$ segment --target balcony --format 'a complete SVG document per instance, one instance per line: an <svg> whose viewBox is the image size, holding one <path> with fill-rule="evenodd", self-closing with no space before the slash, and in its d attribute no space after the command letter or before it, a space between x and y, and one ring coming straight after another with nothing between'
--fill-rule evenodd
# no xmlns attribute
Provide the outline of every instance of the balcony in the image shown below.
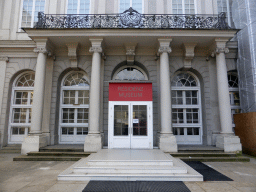
<svg viewBox="0 0 256 192"><path fill-rule="evenodd" d="M50 14L45 14L41 12L38 13L38 21L34 28L39 29L191 29L195 30L199 29L203 29L212 30L210 29L224 30L231 29L226 22L226 17L225 13L221 13L218 15L189 15L181 14L177 15L169 14L140 14L135 10L129 7L129 9L119 14L58 14L54 15Z"/></svg>

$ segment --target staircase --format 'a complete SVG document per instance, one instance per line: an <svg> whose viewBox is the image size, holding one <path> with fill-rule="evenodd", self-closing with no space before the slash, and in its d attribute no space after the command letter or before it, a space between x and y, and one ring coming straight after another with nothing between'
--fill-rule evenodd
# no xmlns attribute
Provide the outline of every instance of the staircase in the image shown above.
<svg viewBox="0 0 256 192"><path fill-rule="evenodd" d="M225 153L224 150L221 149L216 147L210 146L179 146L178 149L178 153L169 153L174 157L179 158L184 161L193 161L212 162L249 162L250 160L249 158L245 157L240 154L234 153Z"/></svg>
<svg viewBox="0 0 256 192"><path fill-rule="evenodd" d="M79 146L73 145L58 145L54 146L48 146L44 148L40 148L39 152L31 152L26 155L21 155L17 157L13 158L13 161L77 161L84 157L88 157L91 153L85 153L83 149L83 145L82 147L78 145Z"/></svg>
<svg viewBox="0 0 256 192"><path fill-rule="evenodd" d="M19 153L20 155L21 151L21 145L19 144L10 144L4 147L0 150L0 153Z"/></svg>
<svg viewBox="0 0 256 192"><path fill-rule="evenodd" d="M97 180L131 181L177 181L203 181L203 176L201 175L179 159L176 159L167 154L165 154L160 150L156 149L152 150L144 150L106 149L102 149L97 153L92 155L87 158L82 159L73 165L63 172L58 176L58 180L70 180L74 181Z"/></svg>

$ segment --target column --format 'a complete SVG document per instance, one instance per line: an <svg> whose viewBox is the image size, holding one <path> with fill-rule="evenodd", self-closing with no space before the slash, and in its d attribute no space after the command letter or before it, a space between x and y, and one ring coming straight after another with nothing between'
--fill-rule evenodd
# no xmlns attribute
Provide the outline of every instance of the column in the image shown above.
<svg viewBox="0 0 256 192"><path fill-rule="evenodd" d="M31 128L29 133L32 134L41 134L42 132L42 123L43 111L44 97L45 77L46 63L47 55L47 50L45 49L38 49L38 48L33 51L38 53L36 69L35 76L34 95L33 96L32 115L31 120Z"/></svg>
<svg viewBox="0 0 256 192"><path fill-rule="evenodd" d="M171 52L171 48L169 46L172 39L159 39L160 46L159 50L160 56L160 95L161 125L161 129L159 139L159 148L165 152L177 152L177 144L176 139L172 132L172 118L171 109L172 111L171 104L171 89L170 74L169 59L169 55L167 55Z"/></svg>
<svg viewBox="0 0 256 192"><path fill-rule="evenodd" d="M103 40L102 38L98 38L96 39L90 39L92 46L89 51L93 54L92 56L92 60L91 79L90 86L89 117L89 127L88 134L85 139L84 150L86 152L95 152L101 149L103 144L103 140L100 131L100 107L101 105L100 100L101 90L100 92L101 66L101 57L102 49L101 44Z"/></svg>
<svg viewBox="0 0 256 192"><path fill-rule="evenodd" d="M46 64L47 54L48 52L46 48L46 44L47 40L40 40L40 44L38 45L37 43L37 48L34 49L34 52L38 53L37 60L35 75L35 82L34 89L33 102L32 109L31 124L30 131L27 137L25 137L22 143L21 152L21 154L26 154L32 151L39 151L40 147L48 146L47 145L47 138L46 136L42 134L42 126L43 114L44 98L45 80Z"/></svg>
<svg viewBox="0 0 256 192"><path fill-rule="evenodd" d="M224 149L225 152L230 152L241 151L241 145L239 137L235 136L233 131L232 128L232 123L231 110L229 94L228 82L227 75L227 70L225 57L225 53L229 52L228 48L224 47L226 46L227 39L216 39L216 59L217 81L218 92L219 108L219 114L220 118L221 132L219 136L217 136L216 141L216 146Z"/></svg>

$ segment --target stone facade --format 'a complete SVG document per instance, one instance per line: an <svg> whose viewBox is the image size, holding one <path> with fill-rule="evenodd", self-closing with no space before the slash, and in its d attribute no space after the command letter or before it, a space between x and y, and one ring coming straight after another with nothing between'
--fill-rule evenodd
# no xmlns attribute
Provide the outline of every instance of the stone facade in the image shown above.
<svg viewBox="0 0 256 192"><path fill-rule="evenodd" d="M133 53L134 65L142 68L148 77L148 81L152 83L153 99L153 145L167 148L162 150L168 151L177 150L177 145L172 128L172 114L171 107L170 84L172 80L180 71L193 73L199 80L201 97L200 97L202 136L201 144L208 145L216 145L216 139L225 128L230 131L232 127L223 127L220 122L219 99L218 93L220 89L217 79L216 58L218 57L215 49L218 45L219 39L223 39L223 48L229 48L229 53L226 53L226 59L218 61L220 65L225 65L227 69L224 73L236 70L236 61L237 43L228 41L235 35L236 30L178 30L112 29L79 29L75 30L63 29L56 30L38 29L32 29L28 27L23 31L20 27L21 7L23 0L0 1L0 6L3 10L0 15L1 22L0 27L0 61L1 67L0 76L1 80L0 89L0 110L1 116L0 123L1 147L10 143L10 124L12 120L11 112L14 83L19 74L28 71L34 71L37 78L46 80L35 84L34 93L42 98L41 104L33 104L33 111L41 109L42 113L38 115L32 114L31 134L38 134L42 136L41 140L39 135L34 135L37 148L44 145L54 145L59 143L59 129L61 114L60 115L61 86L65 75L72 71L82 71L91 87L90 100L90 106L98 106L89 111L89 121L94 123L89 124L89 135L85 136L89 141L91 145L85 145L85 151L95 151L100 147L108 145L108 110L109 82L113 80L114 73L118 71L119 67L126 66L127 56L127 44L136 43ZM143 0L143 13L154 14L172 14L172 4L167 0ZM90 14L111 14L119 12L119 6L118 1L95 0L90 2ZM53 0L45 0L45 14L66 14L67 1ZM210 0L204 1L195 1L197 14L217 14L217 5ZM24 148L23 153L36 149L28 144L30 139L25 139L23 143ZM170 104L163 103L162 95L170 99ZM239 146L240 142L235 137L232 141ZM162 133L166 134L162 144L161 137ZM175 145L176 149L168 148L171 145ZM170 51L160 50L162 46ZM40 71L38 68L40 61L42 65ZM241 149L237 147L231 150L236 151ZM75 43L75 48L69 45ZM165 89L162 85L167 82ZM230 111L230 106L225 108ZM217 144L221 142L219 137ZM168 124L164 131L163 127ZM162 99L162 110L160 108ZM46 58L45 62L41 57ZM99 44L97 40L101 39Z"/></svg>

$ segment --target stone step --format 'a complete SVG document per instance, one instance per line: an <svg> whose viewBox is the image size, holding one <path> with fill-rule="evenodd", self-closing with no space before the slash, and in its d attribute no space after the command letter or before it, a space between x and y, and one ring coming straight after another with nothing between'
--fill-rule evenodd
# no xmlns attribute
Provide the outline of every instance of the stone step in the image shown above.
<svg viewBox="0 0 256 192"><path fill-rule="evenodd" d="M0 153L19 153L20 155L21 151L20 149L14 150L16 149L10 150L2 149L1 151L0 149Z"/></svg>
<svg viewBox="0 0 256 192"><path fill-rule="evenodd" d="M249 162L250 160L250 158L244 157L189 157L191 158L187 157L180 157L180 159L184 161L194 161L211 162ZM175 157L178 158L179 158L179 157Z"/></svg>
<svg viewBox="0 0 256 192"><path fill-rule="evenodd" d="M203 180L202 176L194 174L177 173L163 174L131 174L93 174L75 173L71 173L73 174L63 175L58 175L58 180L80 181L92 180L96 180L121 181L203 181Z"/></svg>
<svg viewBox="0 0 256 192"><path fill-rule="evenodd" d="M173 166L173 162L169 160L148 160L150 161L142 160L128 160L130 161L122 160L107 160L109 161L103 160L91 160L89 161L88 162L88 166L125 166L152 166L156 165L161 166Z"/></svg>
<svg viewBox="0 0 256 192"><path fill-rule="evenodd" d="M206 149L208 150L198 149L188 149L190 150L186 149L179 149L178 152L181 153L179 152L184 153L224 153L224 150L220 149L212 149L210 150Z"/></svg>
<svg viewBox="0 0 256 192"><path fill-rule="evenodd" d="M53 156L57 157L59 156L74 157L86 157L90 155L92 153L78 152L31 152L26 154L29 156Z"/></svg>
<svg viewBox="0 0 256 192"><path fill-rule="evenodd" d="M84 152L84 150L82 149L73 149L59 148L41 148L40 147L39 152Z"/></svg>
<svg viewBox="0 0 256 192"><path fill-rule="evenodd" d="M105 167L101 167L97 166L99 167L76 167L73 169L73 173L77 173L96 174L141 174L160 174L179 173L187 173L187 171L186 167L182 167L162 166L125 166Z"/></svg>
<svg viewBox="0 0 256 192"><path fill-rule="evenodd" d="M15 157L14 156L13 161L77 161L85 157L64 157L58 156L60 157L52 156L34 156L20 155L22 156Z"/></svg>
<svg viewBox="0 0 256 192"><path fill-rule="evenodd" d="M174 157L180 157L178 158L183 157L235 157L238 155L235 153L224 153L216 152L218 153L214 152L196 152L198 153L192 152L193 153L189 152L179 152L177 153L171 153L169 154L173 156Z"/></svg>

